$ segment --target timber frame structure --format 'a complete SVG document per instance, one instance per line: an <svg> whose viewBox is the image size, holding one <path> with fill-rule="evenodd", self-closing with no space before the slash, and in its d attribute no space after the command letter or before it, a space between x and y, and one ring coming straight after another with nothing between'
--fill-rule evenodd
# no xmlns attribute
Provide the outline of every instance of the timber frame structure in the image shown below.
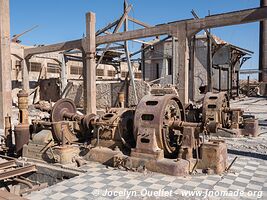
<svg viewBox="0 0 267 200"><path fill-rule="evenodd" d="M178 39L178 44L174 50L175 60L173 63L173 82L178 88L179 94L181 99L184 104L187 104L189 100L189 71L190 65L188 51L191 38L201 30L206 29L241 24L267 20L267 7L263 7L243 10L209 16L201 19L189 19L157 25L152 27L135 19L128 17L128 13L131 7L126 5L126 8L121 18L100 31L96 33L95 28L96 19L94 13L90 12L86 14L86 37L81 39L75 40L44 46L26 49L24 50L23 71L23 88L27 91L29 83L27 64L27 60L33 55L37 54L78 49L82 51L84 63L84 101L84 106L86 113L96 113L96 101L95 96L96 90L95 71L97 66L95 57L96 53L96 47L102 44L107 44L106 48L107 50L111 43L133 40L137 39L163 35L167 35ZM145 27L145 28L129 31L125 27L124 32L117 33L119 29L123 23L125 23L128 19ZM116 27L113 33L105 35L99 35L115 25Z"/></svg>

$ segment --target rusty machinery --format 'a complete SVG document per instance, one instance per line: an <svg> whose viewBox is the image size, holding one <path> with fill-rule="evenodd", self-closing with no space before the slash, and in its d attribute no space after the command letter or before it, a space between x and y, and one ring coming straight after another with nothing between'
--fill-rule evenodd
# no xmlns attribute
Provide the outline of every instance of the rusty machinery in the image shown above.
<svg viewBox="0 0 267 200"><path fill-rule="evenodd" d="M205 96L203 101L202 112L202 120L203 124L207 129L208 132L213 133L228 133L234 136L238 136L243 135L256 137L259 133L258 124L258 120L254 116L250 115L244 115L244 111L239 108L230 108L230 104L229 99L226 93L222 92L216 93L208 92Z"/></svg>
<svg viewBox="0 0 267 200"><path fill-rule="evenodd" d="M28 109L28 95L26 91L24 90L20 90L17 96L18 96L18 101L19 115L18 113L19 124L15 126L15 150L18 156L22 154L23 145L28 143L29 139L30 139L29 128Z"/></svg>
<svg viewBox="0 0 267 200"><path fill-rule="evenodd" d="M19 114L20 124L15 127L16 145L16 151L19 152L23 148L23 157L35 158L51 162L58 162L62 164L66 164L74 162L81 164L81 159L93 160L110 165L124 167L128 169L135 169L141 167L147 168L151 171L161 172L173 175L182 175L187 174L197 169L208 169L212 170L216 173L221 173L225 170L227 163L227 151L226 144L221 140L206 140L206 134L222 131L229 132L232 134L245 134L255 136L257 131L257 120L252 117L245 117L241 109L231 109L229 103L228 96L224 93L206 93L200 113L194 123L186 120L188 114L176 93L169 93L157 92L143 97L136 108L124 108L124 97L120 93L119 104L122 107L115 108L111 108L101 115L92 114L84 115L78 112L72 100L68 99L62 99L58 101L53 105L36 105L36 108L50 113L50 119L33 120L31 127L32 132L30 143L29 140L29 130L27 104L26 98L27 94L23 91L18 94L19 98ZM23 135L25 135L24 140L20 140Z"/></svg>
<svg viewBox="0 0 267 200"><path fill-rule="evenodd" d="M199 135L203 131L203 127L202 123L191 123L185 121L185 110L177 95L170 94L164 95L148 95L142 98L136 109L134 124L134 131L136 142L136 147L132 149L131 156L137 158L138 162L146 160L145 159L149 160L145 166L152 171L156 171L173 175L185 174L190 172L197 168L207 169L209 168L213 170L217 173L223 172L226 166L227 156L227 149L225 144L223 141L217 140L204 141L204 138ZM214 152L218 152L219 154L214 154Z"/></svg>
<svg viewBox="0 0 267 200"><path fill-rule="evenodd" d="M148 95L144 96L135 109L125 108L112 108L102 115L91 114L87 115L78 114L73 102L69 99L61 99L52 106L36 106L37 108L50 112L50 120L34 120L33 124L35 132L32 136L32 140L28 144L23 146L23 156L33 158L37 158L48 161L55 161L64 164L70 163L79 156L87 160L91 160L114 166L118 166L130 169L145 168L151 171L159 172L172 175L183 175L188 174L196 169L209 169L217 173L221 173L227 168L227 151L226 144L220 140L214 140L204 141L204 136L201 135L204 129L203 123L198 123L186 122L185 117L185 110L177 95L173 94L167 94L163 95Z"/></svg>
<svg viewBox="0 0 267 200"><path fill-rule="evenodd" d="M1 146L0 151L5 154L12 155L21 156L22 154L23 145L28 143L30 138L30 128L28 116L28 95L26 91L21 89L17 95L18 97L18 108L19 110L18 115L18 119L19 123L14 127L15 145L15 150L14 148L12 138L12 133L13 133L11 121L11 117L9 116L5 117L5 134L3 137L4 141L5 142L1 141Z"/></svg>

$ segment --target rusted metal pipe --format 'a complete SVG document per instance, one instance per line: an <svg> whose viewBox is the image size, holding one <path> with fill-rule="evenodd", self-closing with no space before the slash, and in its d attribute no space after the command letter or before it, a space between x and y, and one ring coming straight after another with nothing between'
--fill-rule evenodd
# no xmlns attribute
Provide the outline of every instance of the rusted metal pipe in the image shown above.
<svg viewBox="0 0 267 200"><path fill-rule="evenodd" d="M41 153L43 153L49 148L53 145L53 141L52 138L40 152Z"/></svg>
<svg viewBox="0 0 267 200"><path fill-rule="evenodd" d="M237 135L235 134L237 133L229 129L217 127L219 128L216 129L224 131L233 135Z"/></svg>
<svg viewBox="0 0 267 200"><path fill-rule="evenodd" d="M30 188L33 188L33 184L26 180L23 180L19 178L14 178L13 180L19 183L25 184L26 185Z"/></svg>
<svg viewBox="0 0 267 200"><path fill-rule="evenodd" d="M228 167L227 167L226 171L229 171L232 166L237 159L238 158L237 155Z"/></svg>
<svg viewBox="0 0 267 200"><path fill-rule="evenodd" d="M202 127L202 123L184 122L186 121L175 120L177 121L170 121L169 126L169 128L176 129L178 130L182 128L183 127L187 127L200 128Z"/></svg>
<svg viewBox="0 0 267 200"><path fill-rule="evenodd" d="M102 128L104 127L101 126L97 127L97 141L96 146L99 146L100 138L100 130L104 129Z"/></svg>

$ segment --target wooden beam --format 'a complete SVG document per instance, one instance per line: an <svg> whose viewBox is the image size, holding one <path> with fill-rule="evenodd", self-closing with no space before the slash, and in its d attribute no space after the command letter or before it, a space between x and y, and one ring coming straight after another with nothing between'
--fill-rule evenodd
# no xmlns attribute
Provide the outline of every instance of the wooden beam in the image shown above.
<svg viewBox="0 0 267 200"><path fill-rule="evenodd" d="M266 19L267 19L267 7L264 7L260 8L256 8L237 11L226 13L214 15L207 16L207 17L196 20L189 20L187 23L188 27L188 30L193 29L191 30L199 31L204 29L220 27L233 25L249 23L258 21L262 21Z"/></svg>
<svg viewBox="0 0 267 200"><path fill-rule="evenodd" d="M138 20L129 16L128 15L128 20L133 22L146 28L151 27L152 27L152 26L148 24Z"/></svg>
<svg viewBox="0 0 267 200"><path fill-rule="evenodd" d="M116 33L111 35L99 36L97 37L97 41L96 41L98 45L101 44L116 42L130 40L155 36L158 36L168 34L172 32L173 30L173 25L165 24L163 25L157 26L149 28L140 29L121 33Z"/></svg>
<svg viewBox="0 0 267 200"><path fill-rule="evenodd" d="M178 27L186 25L187 29L187 35L190 36L206 28L213 28L232 25L248 23L252 22L261 21L267 18L267 6L262 8L257 8L238 11L209 16L201 19L191 19L173 22L166 24L158 25L153 27L135 30L122 33L119 33L111 35L102 36L98 36L96 42L98 45L100 44L116 42L136 39L149 37L163 35L167 34L170 35L174 35L176 32Z"/></svg>
<svg viewBox="0 0 267 200"><path fill-rule="evenodd" d="M206 27L204 30L207 36L211 39L213 44L216 45L217 45L217 42L216 41L210 32ZM194 10L191 11L191 12L195 19L200 19L200 17L198 16Z"/></svg>
<svg viewBox="0 0 267 200"><path fill-rule="evenodd" d="M140 40L134 39L136 40L132 40L133 42L140 43L142 44L153 45L153 42L148 42Z"/></svg>
<svg viewBox="0 0 267 200"><path fill-rule="evenodd" d="M131 5L127 7L124 12L122 16L116 26L113 32L113 34L118 32L119 30L123 24L125 20L128 16L128 14L130 11L132 7L132 5ZM103 59L107 50L108 50L111 44L112 43L108 43L106 46L104 51L103 52L96 65L96 69L97 68Z"/></svg>
<svg viewBox="0 0 267 200"><path fill-rule="evenodd" d="M173 35L177 31L177 27L182 26L186 24L189 36L205 28L212 28L240 24L253 22L257 21L261 21L267 18L266 14L267 12L267 7L263 7L261 8L256 8L238 11L227 13L222 14L214 15L200 19L191 19L173 22L171 23L159 25L152 27L119 33L115 33L111 35L99 36L97 37L96 42L97 45L128 40L130 40L149 37L163 35ZM69 41L66 42L50 45L38 47L33 48L25 49L25 55L29 56L29 55L59 51L67 50L76 48L80 49L82 45L82 39L77 40Z"/></svg>
<svg viewBox="0 0 267 200"><path fill-rule="evenodd" d="M105 27L101 29L96 32L96 36L97 36L112 28L114 26L118 24L120 20L118 20L114 21L114 22L109 24Z"/></svg>
<svg viewBox="0 0 267 200"><path fill-rule="evenodd" d="M36 47L32 48L25 49L24 52L24 56L26 57L30 57L35 54L49 53L50 52L63 51L73 49L82 49L82 39L78 39L78 40L67 41L65 42L49 45Z"/></svg>

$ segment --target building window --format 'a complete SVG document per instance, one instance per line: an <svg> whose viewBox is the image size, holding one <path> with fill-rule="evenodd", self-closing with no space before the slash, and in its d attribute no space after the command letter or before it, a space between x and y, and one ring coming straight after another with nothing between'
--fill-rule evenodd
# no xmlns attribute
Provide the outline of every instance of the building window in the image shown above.
<svg viewBox="0 0 267 200"><path fill-rule="evenodd" d="M142 72L136 72L135 75L136 80L137 79L141 79L142 78L141 73Z"/></svg>
<svg viewBox="0 0 267 200"><path fill-rule="evenodd" d="M30 70L28 71L35 72L40 72L41 68L41 63L35 62L31 62L29 63L30 67Z"/></svg>
<svg viewBox="0 0 267 200"><path fill-rule="evenodd" d="M83 68L79 66L70 66L70 74L75 75L82 75L82 70Z"/></svg>
<svg viewBox="0 0 267 200"><path fill-rule="evenodd" d="M122 71L121 73L121 77L123 78L127 78L126 77L128 73L127 71Z"/></svg>
<svg viewBox="0 0 267 200"><path fill-rule="evenodd" d="M21 62L18 60L16 60L15 63L15 70L20 70L21 68ZM11 59L11 61L12 61L12 60Z"/></svg>
<svg viewBox="0 0 267 200"><path fill-rule="evenodd" d="M160 64L156 63L156 79L159 79L160 77L160 72L159 65Z"/></svg>
<svg viewBox="0 0 267 200"><path fill-rule="evenodd" d="M138 70L140 70L141 72L142 68L142 63L140 61L138 64Z"/></svg>
<svg viewBox="0 0 267 200"><path fill-rule="evenodd" d="M111 77L115 77L116 73L114 70L108 70L108 76Z"/></svg>
<svg viewBox="0 0 267 200"><path fill-rule="evenodd" d="M60 65L58 64L51 63L47 63L47 73L58 73L60 72L59 68L60 70Z"/></svg>
<svg viewBox="0 0 267 200"><path fill-rule="evenodd" d="M96 71L96 75L99 76L104 76L104 69L97 69Z"/></svg>
<svg viewBox="0 0 267 200"><path fill-rule="evenodd" d="M168 65L168 69L167 67L168 70L167 75L172 75L172 60L170 57L167 61Z"/></svg>

